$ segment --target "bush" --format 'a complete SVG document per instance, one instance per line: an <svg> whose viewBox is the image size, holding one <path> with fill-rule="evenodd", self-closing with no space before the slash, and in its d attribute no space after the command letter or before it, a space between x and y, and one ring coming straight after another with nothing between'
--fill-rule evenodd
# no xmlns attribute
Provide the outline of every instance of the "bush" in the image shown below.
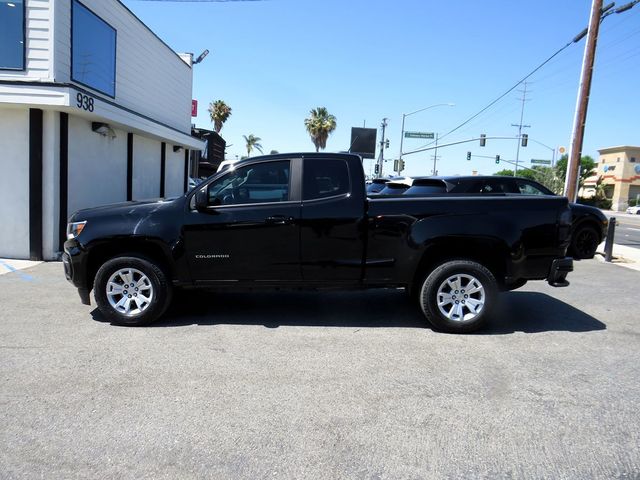
<svg viewBox="0 0 640 480"><path fill-rule="evenodd" d="M601 199L593 197L587 198L580 197L576 202L580 204L594 206L601 209L606 210L610 210L612 206L612 200L608 199Z"/></svg>
<svg viewBox="0 0 640 480"><path fill-rule="evenodd" d="M628 202L628 206L631 207L636 206L638 204L637 199L629 199Z"/></svg>

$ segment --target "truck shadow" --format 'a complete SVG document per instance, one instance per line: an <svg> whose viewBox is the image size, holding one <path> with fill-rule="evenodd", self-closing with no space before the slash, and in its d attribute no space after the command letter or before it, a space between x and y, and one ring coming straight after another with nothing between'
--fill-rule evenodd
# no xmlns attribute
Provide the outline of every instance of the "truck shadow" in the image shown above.
<svg viewBox="0 0 640 480"><path fill-rule="evenodd" d="M383 327L406 328L430 328L418 306L402 291L380 290L347 292L285 292L215 293L195 291L179 292L165 315L149 328L223 324L244 325L262 325L270 329L285 326L378 328ZM522 291L504 293L489 325L478 333L486 335L510 334L515 332L534 333L553 331L588 332L606 329L606 325L597 319L566 303L543 293ZM98 321L105 321L96 308L91 315Z"/></svg>

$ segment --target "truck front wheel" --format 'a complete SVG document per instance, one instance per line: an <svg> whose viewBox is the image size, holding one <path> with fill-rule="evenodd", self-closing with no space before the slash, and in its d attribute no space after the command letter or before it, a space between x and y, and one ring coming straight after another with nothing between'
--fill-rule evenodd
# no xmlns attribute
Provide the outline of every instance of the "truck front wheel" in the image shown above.
<svg viewBox="0 0 640 480"><path fill-rule="evenodd" d="M168 279L162 269L149 260L141 257L133 256L122 256L113 258L104 263L96 274L94 282L94 293L97 305L100 311L107 319L116 324L131 326L138 326L148 324L158 319L165 311L171 300L171 289Z"/></svg>
<svg viewBox="0 0 640 480"><path fill-rule="evenodd" d="M422 284L420 292L420 305L425 316L436 329L447 332L456 333L465 333L477 330L485 325L498 297L498 287L495 277L487 268L477 262L466 260L451 260L440 265L427 275Z"/></svg>

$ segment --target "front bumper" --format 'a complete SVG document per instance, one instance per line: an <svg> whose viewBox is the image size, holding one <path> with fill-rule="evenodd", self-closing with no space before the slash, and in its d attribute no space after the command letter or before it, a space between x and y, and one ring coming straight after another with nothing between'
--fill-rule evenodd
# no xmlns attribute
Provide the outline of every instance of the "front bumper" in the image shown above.
<svg viewBox="0 0 640 480"><path fill-rule="evenodd" d="M86 253L76 239L65 241L64 247L64 251L62 255L62 260L66 279L74 285L77 289L82 303L86 305L90 305L90 290L87 284L87 278Z"/></svg>
<svg viewBox="0 0 640 480"><path fill-rule="evenodd" d="M566 287L570 283L566 280L567 274L573 271L573 259L569 256L564 258L554 259L551 266L547 280L550 285L556 287Z"/></svg>

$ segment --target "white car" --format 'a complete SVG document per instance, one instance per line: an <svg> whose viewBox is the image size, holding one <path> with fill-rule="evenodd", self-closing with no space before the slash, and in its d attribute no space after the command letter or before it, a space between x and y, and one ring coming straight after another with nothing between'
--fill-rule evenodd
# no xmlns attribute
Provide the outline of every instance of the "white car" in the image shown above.
<svg viewBox="0 0 640 480"><path fill-rule="evenodd" d="M640 206L635 206L631 207L628 207L626 211L626 213L632 214L636 214L640 215Z"/></svg>

